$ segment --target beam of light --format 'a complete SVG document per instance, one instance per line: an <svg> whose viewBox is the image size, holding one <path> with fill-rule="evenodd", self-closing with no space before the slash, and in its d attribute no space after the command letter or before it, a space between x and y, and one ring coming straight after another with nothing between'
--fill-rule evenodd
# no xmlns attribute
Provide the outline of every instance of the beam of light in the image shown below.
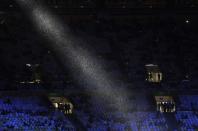
<svg viewBox="0 0 198 131"><path fill-rule="evenodd" d="M82 47L82 40L74 35L70 32L69 27L64 24L54 15L48 10L39 4L31 0L17 0L20 6L25 10L32 20L35 26L38 30L42 36L49 40L51 44L50 46L54 48L55 51L59 53L59 56L62 61L62 63L66 66L70 65L73 74L76 79L79 79L87 84L86 90L89 91L97 92L101 97L105 98L111 102L116 103L116 108L123 111L127 110L127 103L124 102L127 95L127 91L123 88L119 87L114 78L107 73L103 68L105 63L99 63L94 55L90 53L87 49Z"/></svg>

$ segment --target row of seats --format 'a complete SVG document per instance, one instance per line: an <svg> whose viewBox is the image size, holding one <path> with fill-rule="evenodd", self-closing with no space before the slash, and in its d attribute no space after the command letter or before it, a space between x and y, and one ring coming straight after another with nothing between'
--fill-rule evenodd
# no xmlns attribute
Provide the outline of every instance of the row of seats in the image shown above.
<svg viewBox="0 0 198 131"><path fill-rule="evenodd" d="M197 113L190 111L178 111L175 115L175 117L178 123L179 127L181 127L181 130L184 131L188 130L188 131L192 130L193 131L198 128L198 117Z"/></svg>

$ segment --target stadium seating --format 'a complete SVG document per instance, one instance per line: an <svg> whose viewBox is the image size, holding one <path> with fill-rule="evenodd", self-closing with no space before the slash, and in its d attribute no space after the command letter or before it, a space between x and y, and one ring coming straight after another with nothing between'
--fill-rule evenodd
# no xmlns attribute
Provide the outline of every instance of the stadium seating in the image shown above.
<svg viewBox="0 0 198 131"><path fill-rule="evenodd" d="M185 130L191 131L191 130L193 131L198 128L198 118L197 114L193 113L195 112L189 111L178 111L175 115L177 121L182 131L187 131Z"/></svg>
<svg viewBox="0 0 198 131"><path fill-rule="evenodd" d="M30 131L41 130L58 130L71 131L75 131L76 129L75 128L70 121L66 118L62 112L50 110L50 108L46 106L42 102L39 98L33 97L24 98L16 97L4 97L0 99L0 129L3 130L26 130Z"/></svg>

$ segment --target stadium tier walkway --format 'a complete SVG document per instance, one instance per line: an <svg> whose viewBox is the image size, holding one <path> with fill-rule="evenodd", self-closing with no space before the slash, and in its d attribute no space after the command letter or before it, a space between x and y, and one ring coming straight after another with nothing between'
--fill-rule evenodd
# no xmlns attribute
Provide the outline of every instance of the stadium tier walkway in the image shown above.
<svg viewBox="0 0 198 131"><path fill-rule="evenodd" d="M68 118L75 127L77 130L78 131L86 131L86 129L83 125L77 118L74 113L73 115L72 113L72 115L67 116Z"/></svg>
<svg viewBox="0 0 198 131"><path fill-rule="evenodd" d="M169 131L177 131L178 129L178 125L174 115L174 113L164 113L165 118L167 122L169 129Z"/></svg>

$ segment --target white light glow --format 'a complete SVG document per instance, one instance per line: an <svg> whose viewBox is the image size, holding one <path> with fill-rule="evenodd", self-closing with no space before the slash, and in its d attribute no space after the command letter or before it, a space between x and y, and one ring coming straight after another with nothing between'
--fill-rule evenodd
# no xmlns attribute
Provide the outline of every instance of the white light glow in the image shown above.
<svg viewBox="0 0 198 131"><path fill-rule="evenodd" d="M184 21L188 24L190 21L188 20Z"/></svg>
<svg viewBox="0 0 198 131"><path fill-rule="evenodd" d="M26 66L31 67L31 64L26 64Z"/></svg>

